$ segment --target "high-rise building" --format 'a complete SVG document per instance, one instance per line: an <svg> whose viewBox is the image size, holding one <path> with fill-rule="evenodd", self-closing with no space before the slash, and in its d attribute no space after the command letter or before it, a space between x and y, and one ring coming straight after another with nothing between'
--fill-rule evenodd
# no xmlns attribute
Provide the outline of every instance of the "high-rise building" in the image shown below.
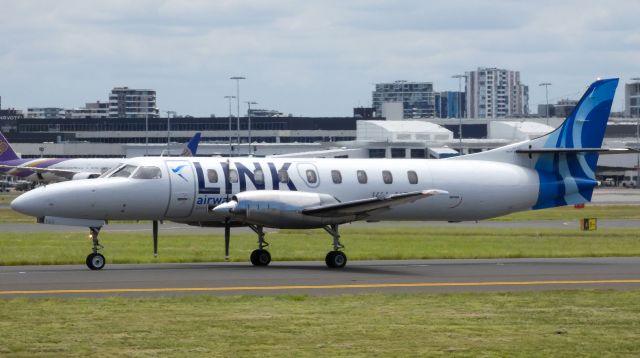
<svg viewBox="0 0 640 358"><path fill-rule="evenodd" d="M436 99L436 117L441 118L452 118L465 117L465 96L464 92L452 91L444 91L442 92L438 92L435 97Z"/></svg>
<svg viewBox="0 0 640 358"><path fill-rule="evenodd" d="M109 118L143 118L147 117L152 118L159 116L159 112L156 106L156 91L148 89L131 89L127 87L114 87L109 97Z"/></svg>
<svg viewBox="0 0 640 358"><path fill-rule="evenodd" d="M640 117L640 80L639 82L629 83L625 84L625 115L629 117Z"/></svg>
<svg viewBox="0 0 640 358"><path fill-rule="evenodd" d="M475 71L466 72L466 93L467 97L466 108L467 116L473 118L492 118L525 116L529 113L528 102L528 86L521 84L520 79L520 72L494 68L484 68L480 67Z"/></svg>
<svg viewBox="0 0 640 358"><path fill-rule="evenodd" d="M373 101L373 106L377 116L381 116L382 112L383 103L392 102L398 102L402 103L404 119L421 118L430 118L435 117L435 96L433 90L433 84L430 82L418 82L396 81L392 83L382 83L376 84L376 89L372 93Z"/></svg>

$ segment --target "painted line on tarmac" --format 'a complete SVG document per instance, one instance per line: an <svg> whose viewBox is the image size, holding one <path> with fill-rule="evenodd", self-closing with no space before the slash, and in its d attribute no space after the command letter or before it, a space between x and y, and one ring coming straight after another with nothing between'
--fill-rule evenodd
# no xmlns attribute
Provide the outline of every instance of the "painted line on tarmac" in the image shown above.
<svg viewBox="0 0 640 358"><path fill-rule="evenodd" d="M323 289L362 289L385 288L409 288L432 287L469 287L492 286L516 286L557 285L578 285L601 284L640 284L640 279L632 279L628 280L563 280L541 281L524 281L520 282L516 281L478 282L445 282L423 283L390 283L368 284L347 284L325 285L296 285L262 286L197 287L191 288L187 287L181 288L118 288L96 289L67 289L45 290L22 290L0 291L0 295L27 295L50 294L91 293L154 293L173 292L177 293L182 292L222 292L245 291L267 291L290 290L306 289L310 290Z"/></svg>

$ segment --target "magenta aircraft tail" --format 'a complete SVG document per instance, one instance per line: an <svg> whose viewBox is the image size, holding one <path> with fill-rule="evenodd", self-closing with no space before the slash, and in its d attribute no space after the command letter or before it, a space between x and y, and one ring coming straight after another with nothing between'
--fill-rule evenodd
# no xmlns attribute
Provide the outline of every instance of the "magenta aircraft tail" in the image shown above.
<svg viewBox="0 0 640 358"><path fill-rule="evenodd" d="M7 140L1 132L0 133L0 162L3 162L11 160L19 159L19 158Z"/></svg>

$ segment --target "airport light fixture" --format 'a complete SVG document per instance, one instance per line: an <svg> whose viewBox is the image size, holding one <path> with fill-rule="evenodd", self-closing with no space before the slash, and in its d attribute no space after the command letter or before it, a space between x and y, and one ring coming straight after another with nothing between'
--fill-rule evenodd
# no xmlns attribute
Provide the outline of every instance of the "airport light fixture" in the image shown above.
<svg viewBox="0 0 640 358"><path fill-rule="evenodd" d="M242 80L246 79L245 77L241 76L234 76L229 78L236 81L236 90L237 114L237 143L239 149L240 141L240 84L239 84L241 79Z"/></svg>
<svg viewBox="0 0 640 358"><path fill-rule="evenodd" d="M462 104L461 97L461 92L462 94L461 85L461 79L463 78L467 79L467 74L456 74L458 75L453 75L452 78L457 79L458 79L459 85L459 91L457 97L457 115L459 119L459 155L463 155L462 133L462 121L461 102Z"/></svg>
<svg viewBox="0 0 640 358"><path fill-rule="evenodd" d="M170 155L170 118L172 114L175 119L175 117L177 113L176 111L166 111L167 115L167 150Z"/></svg>
<svg viewBox="0 0 640 358"><path fill-rule="evenodd" d="M546 106L546 111L547 125L549 125L549 109L548 90L548 86L552 85L551 83L547 82L542 82L544 83L540 83L539 86L544 86L545 88Z"/></svg>
<svg viewBox="0 0 640 358"><path fill-rule="evenodd" d="M232 119L232 100L236 98L236 96L232 96L228 95L229 96L224 96L225 99L228 99L229 107L228 129L229 137L229 157L231 157L233 148L232 145L232 138L231 133L232 127L231 129Z"/></svg>
<svg viewBox="0 0 640 358"><path fill-rule="evenodd" d="M247 103L248 107L247 115L248 119L248 143L249 147L248 154L250 157L252 154L251 126L251 105L253 104L257 104L257 102L249 101L244 102Z"/></svg>

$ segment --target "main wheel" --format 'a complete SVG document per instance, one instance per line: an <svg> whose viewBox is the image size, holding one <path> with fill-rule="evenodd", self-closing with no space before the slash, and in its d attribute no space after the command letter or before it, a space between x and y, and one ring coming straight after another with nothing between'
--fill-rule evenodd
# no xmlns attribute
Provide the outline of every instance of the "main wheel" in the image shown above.
<svg viewBox="0 0 640 358"><path fill-rule="evenodd" d="M340 251L332 251L327 254L327 255L325 259L326 265L331 268L342 268L346 265L347 261L347 255Z"/></svg>
<svg viewBox="0 0 640 358"><path fill-rule="evenodd" d="M268 266L271 260L271 256L270 253L266 250L262 249L257 249L252 252L250 258L251 261L254 266Z"/></svg>
<svg viewBox="0 0 640 358"><path fill-rule="evenodd" d="M89 255L88 255L86 259L86 263L88 267L92 270L98 270L102 269L105 265L106 261L104 256L101 254L97 253L93 253Z"/></svg>

